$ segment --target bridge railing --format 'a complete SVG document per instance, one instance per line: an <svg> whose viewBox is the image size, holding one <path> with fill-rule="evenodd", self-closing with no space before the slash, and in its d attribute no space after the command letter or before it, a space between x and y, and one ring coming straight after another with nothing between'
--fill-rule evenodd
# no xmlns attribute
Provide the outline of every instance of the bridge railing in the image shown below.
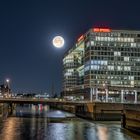
<svg viewBox="0 0 140 140"><path fill-rule="evenodd" d="M140 104L140 101L136 102L132 101L126 101L122 103L123 102L109 102L95 101L93 100L92 102L88 100L81 100L83 101L77 100L79 101L72 100L68 101L70 100L60 99L56 98L58 99L52 98L14 98L10 97L12 98L0 98L0 101L42 101L46 102L44 101L48 102L46 101L51 102L65 102L70 103L68 102L79 103L84 103L89 102L87 103L91 102L90 103L94 102L105 103L115 103L130 104Z"/></svg>

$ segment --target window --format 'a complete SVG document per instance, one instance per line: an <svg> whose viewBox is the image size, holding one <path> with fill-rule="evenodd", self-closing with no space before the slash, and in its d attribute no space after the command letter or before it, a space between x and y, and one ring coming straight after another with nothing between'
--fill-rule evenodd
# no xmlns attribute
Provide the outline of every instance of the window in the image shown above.
<svg viewBox="0 0 140 140"><path fill-rule="evenodd" d="M131 47L136 47L136 43L131 43Z"/></svg>
<svg viewBox="0 0 140 140"><path fill-rule="evenodd" d="M121 66L117 66L117 70L120 71L122 70L122 67Z"/></svg>
<svg viewBox="0 0 140 140"><path fill-rule="evenodd" d="M114 70L114 66L110 66L112 65L108 66L108 70Z"/></svg>
<svg viewBox="0 0 140 140"><path fill-rule="evenodd" d="M88 41L86 44L86 47L89 47L90 45L90 43Z"/></svg>
<svg viewBox="0 0 140 140"><path fill-rule="evenodd" d="M94 41L91 41L91 46L94 46L95 45Z"/></svg>
<svg viewBox="0 0 140 140"><path fill-rule="evenodd" d="M87 66L83 69L86 71L88 71L90 67L88 66Z"/></svg>
<svg viewBox="0 0 140 140"><path fill-rule="evenodd" d="M131 67L129 66L124 66L124 71L131 71Z"/></svg>
<svg viewBox="0 0 140 140"><path fill-rule="evenodd" d="M114 52L114 56L121 56L121 52Z"/></svg>
<svg viewBox="0 0 140 140"><path fill-rule="evenodd" d="M100 65L107 65L109 63L105 60L91 60L91 64Z"/></svg>
<svg viewBox="0 0 140 140"><path fill-rule="evenodd" d="M129 61L129 57L124 57L124 61Z"/></svg>
<svg viewBox="0 0 140 140"><path fill-rule="evenodd" d="M98 65L91 65L91 70L99 70L100 66Z"/></svg>

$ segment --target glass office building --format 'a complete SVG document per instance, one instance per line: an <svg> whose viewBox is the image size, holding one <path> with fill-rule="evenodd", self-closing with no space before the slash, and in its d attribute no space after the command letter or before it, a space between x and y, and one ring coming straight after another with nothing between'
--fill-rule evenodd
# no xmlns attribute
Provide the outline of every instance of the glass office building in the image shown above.
<svg viewBox="0 0 140 140"><path fill-rule="evenodd" d="M82 95L87 98L90 98L91 89L94 89L93 95L98 91L98 99L104 99L105 92L106 88L110 97L119 97L122 90L128 93L135 91L139 92L140 84L140 31L124 30L114 30L107 28L93 28L79 38L76 43L74 47L73 47L64 55L63 62L63 92L65 96L75 96Z"/></svg>

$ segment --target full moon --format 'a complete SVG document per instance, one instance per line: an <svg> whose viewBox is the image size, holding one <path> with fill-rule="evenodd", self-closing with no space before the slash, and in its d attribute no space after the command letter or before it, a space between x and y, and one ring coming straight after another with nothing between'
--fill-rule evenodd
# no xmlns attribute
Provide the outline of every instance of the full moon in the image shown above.
<svg viewBox="0 0 140 140"><path fill-rule="evenodd" d="M63 37L59 36L55 36L57 37L54 37L52 42L54 46L54 47L59 48L63 47L65 42Z"/></svg>

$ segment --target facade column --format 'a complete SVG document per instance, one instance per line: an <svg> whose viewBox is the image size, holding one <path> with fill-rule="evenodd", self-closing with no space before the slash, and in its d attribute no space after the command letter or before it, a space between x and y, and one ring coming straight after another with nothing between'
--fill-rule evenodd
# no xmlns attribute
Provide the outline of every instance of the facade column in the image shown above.
<svg viewBox="0 0 140 140"><path fill-rule="evenodd" d="M94 97L95 92L95 88L92 88L92 97Z"/></svg>
<svg viewBox="0 0 140 140"><path fill-rule="evenodd" d="M137 91L136 90L134 91L135 95L135 99L134 103L137 103Z"/></svg>
<svg viewBox="0 0 140 140"><path fill-rule="evenodd" d="M125 102L129 101L127 99L127 94L128 96L130 91L126 91L125 100Z"/></svg>
<svg viewBox="0 0 140 140"><path fill-rule="evenodd" d="M93 100L93 92L92 94L93 90L94 89L90 88L90 102L94 101Z"/></svg>
<svg viewBox="0 0 140 140"><path fill-rule="evenodd" d="M94 100L98 101L98 88L95 89L96 93L95 92L96 95L96 99Z"/></svg>
<svg viewBox="0 0 140 140"><path fill-rule="evenodd" d="M121 103L123 103L124 99L124 90L121 90Z"/></svg>
<svg viewBox="0 0 140 140"><path fill-rule="evenodd" d="M108 102L108 89L105 89L106 97L106 102Z"/></svg>

